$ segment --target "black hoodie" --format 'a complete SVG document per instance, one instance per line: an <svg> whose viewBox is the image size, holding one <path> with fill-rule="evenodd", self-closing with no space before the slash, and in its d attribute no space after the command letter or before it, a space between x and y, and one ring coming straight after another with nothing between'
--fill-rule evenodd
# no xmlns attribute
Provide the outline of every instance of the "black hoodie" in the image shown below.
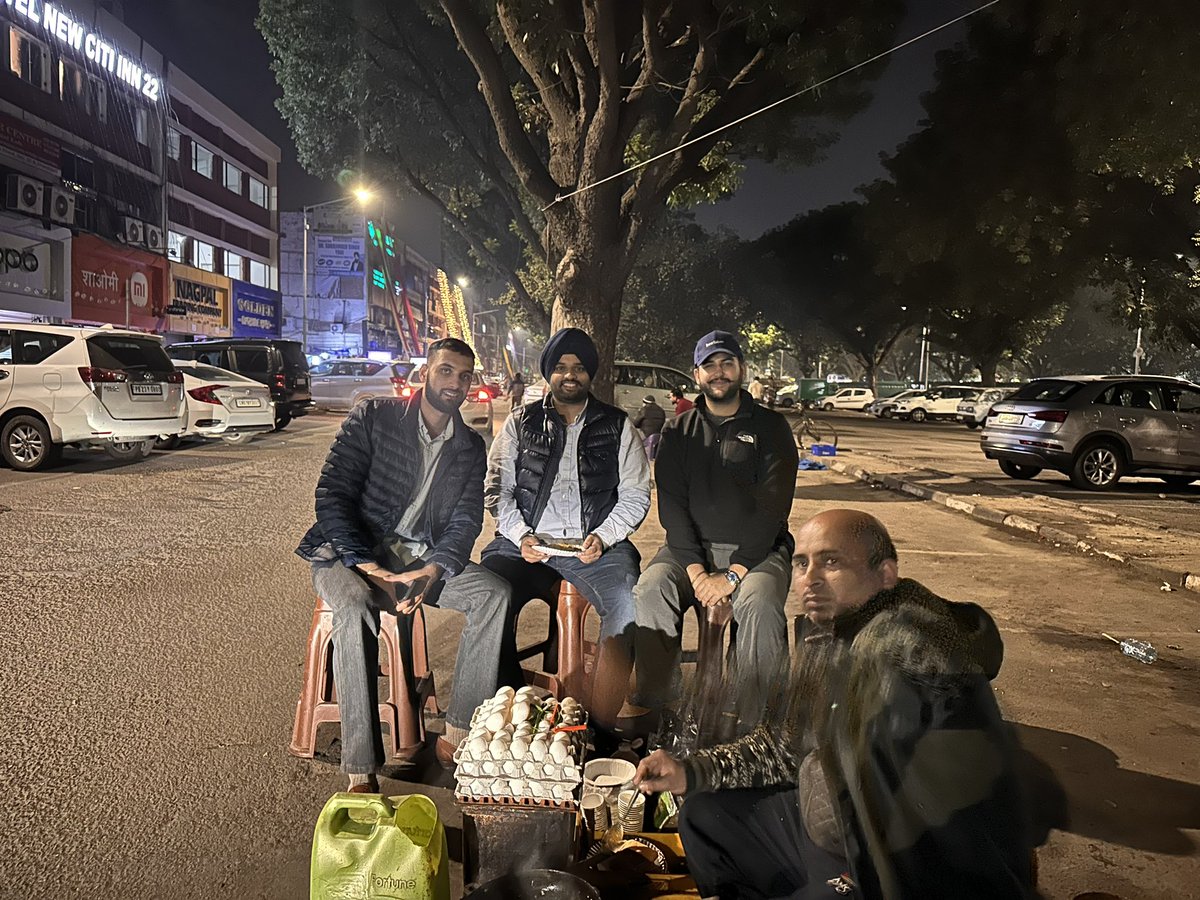
<svg viewBox="0 0 1200 900"><path fill-rule="evenodd" d="M655 466L660 520L673 555L686 566L696 562L707 567L704 543L720 543L738 546L730 561L750 569L760 564L775 547L784 544L790 554L795 544L786 526L796 485L798 457L795 441L784 416L759 405L743 389L738 412L718 426L714 426L703 395L694 406L665 427Z"/></svg>

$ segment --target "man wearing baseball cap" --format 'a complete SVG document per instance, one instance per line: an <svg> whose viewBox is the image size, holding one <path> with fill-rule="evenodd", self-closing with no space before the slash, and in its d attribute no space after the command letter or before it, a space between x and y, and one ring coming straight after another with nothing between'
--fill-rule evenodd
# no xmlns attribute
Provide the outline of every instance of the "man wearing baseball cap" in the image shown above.
<svg viewBox="0 0 1200 900"><path fill-rule="evenodd" d="M794 439L783 416L760 405L741 387L746 372L742 350L734 334L718 330L701 337L694 350L695 377L702 392L695 405L665 427L656 463L660 522L666 533L666 544L641 575L636 588L635 691L621 712L620 725L626 732L643 733L653 728L664 705L679 698L681 635L684 611L694 602L708 608L731 603L733 620L738 624L736 669L733 683L741 730L756 725L776 675L787 670L788 648L784 606L789 588L794 542L787 525L795 487L798 458Z"/></svg>

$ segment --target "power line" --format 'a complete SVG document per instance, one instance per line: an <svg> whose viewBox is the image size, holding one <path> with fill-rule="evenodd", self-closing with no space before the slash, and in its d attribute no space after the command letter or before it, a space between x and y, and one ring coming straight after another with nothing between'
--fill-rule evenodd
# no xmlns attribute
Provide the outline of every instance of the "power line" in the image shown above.
<svg viewBox="0 0 1200 900"><path fill-rule="evenodd" d="M808 86L790 95L772 102L739 118L688 140L671 149L565 194L557 195L553 201L541 209L543 213L553 205L635 171L673 154L687 147L740 124L765 112L824 86L859 69L869 65L970 17L996 4L1001 0L991 0L987 3L845 69L829 77Z"/></svg>

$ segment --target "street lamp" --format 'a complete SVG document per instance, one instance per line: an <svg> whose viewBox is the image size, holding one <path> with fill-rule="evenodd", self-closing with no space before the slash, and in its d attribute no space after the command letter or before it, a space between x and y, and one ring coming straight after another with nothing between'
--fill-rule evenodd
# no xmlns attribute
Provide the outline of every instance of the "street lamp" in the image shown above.
<svg viewBox="0 0 1200 900"><path fill-rule="evenodd" d="M456 284L461 288L466 288L470 285L470 280L465 276L460 275L456 279Z"/></svg>
<svg viewBox="0 0 1200 900"><path fill-rule="evenodd" d="M471 330L473 335L477 335L477 319L483 316L505 311L504 307L498 307L490 309L478 311L471 314ZM500 344L499 332L497 332L496 341L497 348L496 353L496 357L500 356L499 348ZM483 342L479 341L481 352L483 348ZM460 279L460 282L466 279Z"/></svg>
<svg viewBox="0 0 1200 900"><path fill-rule="evenodd" d="M307 340L308 330L308 301L309 297L308 282L308 251L310 226L309 219L310 212L320 208L349 202L353 200L364 206L373 199L373 192L363 186L353 189L353 197L341 197L315 204L302 207L303 223L302 284L302 347L303 351L307 356L308 350Z"/></svg>

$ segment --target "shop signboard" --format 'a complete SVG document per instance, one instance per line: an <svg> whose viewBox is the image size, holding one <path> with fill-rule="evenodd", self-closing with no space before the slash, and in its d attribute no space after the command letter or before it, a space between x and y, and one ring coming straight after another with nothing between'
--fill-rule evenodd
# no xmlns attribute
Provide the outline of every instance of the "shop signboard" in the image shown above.
<svg viewBox="0 0 1200 900"><path fill-rule="evenodd" d="M71 317L78 321L108 323L153 331L159 330L166 294L167 268L165 260L160 256L125 246L112 244L93 235L78 235L71 241L72 299Z"/></svg>
<svg viewBox="0 0 1200 900"><path fill-rule="evenodd" d="M29 238L0 231L0 292L12 293L32 297L47 297L53 293L51 252L51 244L47 241L35 241Z"/></svg>
<svg viewBox="0 0 1200 900"><path fill-rule="evenodd" d="M231 283L232 303L232 332L234 337L268 338L280 338L280 317L281 297L280 292L234 279Z"/></svg>
<svg viewBox="0 0 1200 900"><path fill-rule="evenodd" d="M57 183L61 176L61 149L59 143L38 130L7 114L0 113L0 163L31 175Z"/></svg>
<svg viewBox="0 0 1200 900"><path fill-rule="evenodd" d="M198 335L209 337L231 337L230 299L231 281L226 277L188 266L177 264L170 264L170 284L167 303L168 324L165 330L172 333Z"/></svg>
<svg viewBox="0 0 1200 900"><path fill-rule="evenodd" d="M364 242L361 236L319 233L314 236L316 253L313 263L313 277L312 296L319 298L338 299L363 299L363 292L365 259Z"/></svg>

